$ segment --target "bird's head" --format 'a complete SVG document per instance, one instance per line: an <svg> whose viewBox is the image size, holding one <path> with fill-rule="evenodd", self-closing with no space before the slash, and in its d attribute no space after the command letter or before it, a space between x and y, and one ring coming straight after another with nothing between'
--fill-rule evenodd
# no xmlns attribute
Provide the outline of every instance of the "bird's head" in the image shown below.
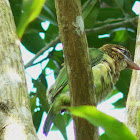
<svg viewBox="0 0 140 140"><path fill-rule="evenodd" d="M127 68L138 70L140 70L140 67L132 61L130 52L129 51L129 50L124 47L120 45L112 44L106 44L104 45L100 48L100 49L107 54L118 63L122 61L126 62L127 64Z"/></svg>

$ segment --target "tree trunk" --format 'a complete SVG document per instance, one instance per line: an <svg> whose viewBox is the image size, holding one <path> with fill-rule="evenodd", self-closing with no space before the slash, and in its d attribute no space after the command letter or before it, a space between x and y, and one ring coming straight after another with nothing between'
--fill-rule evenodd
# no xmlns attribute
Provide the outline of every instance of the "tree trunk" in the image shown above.
<svg viewBox="0 0 140 140"><path fill-rule="evenodd" d="M59 26L60 36L62 42L64 46L64 51L66 67L68 76L70 93L71 93L71 106L88 105L95 105L94 89L93 84L93 78L90 64L89 60L88 47L87 40L84 27L84 22L82 17L82 13L80 0L55 0L55 2L57 17ZM74 123L76 140L90 140L94 139L97 140L97 133L94 131L98 130L90 124L85 120L74 117Z"/></svg>
<svg viewBox="0 0 140 140"><path fill-rule="evenodd" d="M34 140L37 139L36 133L35 129L33 125L31 112L29 103L30 103L27 90L25 77L23 64L22 63L21 55L19 47L20 44L18 38L16 34L16 30L10 6L8 0L1 0L0 3L0 63L0 79L1 83L0 90L0 140L7 140L11 139L16 140L25 140L30 139Z"/></svg>
<svg viewBox="0 0 140 140"><path fill-rule="evenodd" d="M130 86L127 102L126 109L126 124L130 129L138 138L140 140L140 121L139 123L140 119L140 71L137 71L133 70ZM136 41L135 56L134 60L140 67L140 17L138 21L137 37Z"/></svg>

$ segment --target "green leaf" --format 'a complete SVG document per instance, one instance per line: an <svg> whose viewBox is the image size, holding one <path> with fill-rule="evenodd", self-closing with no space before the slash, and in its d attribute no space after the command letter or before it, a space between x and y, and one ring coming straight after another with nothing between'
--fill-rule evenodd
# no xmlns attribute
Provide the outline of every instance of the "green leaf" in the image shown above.
<svg viewBox="0 0 140 140"><path fill-rule="evenodd" d="M66 128L70 122L71 122L72 118L70 114L64 113L63 116L60 112L59 114L57 114L54 121L54 125L52 126L51 131L52 131L56 130L54 131L59 130L63 136L65 140L67 140L67 135Z"/></svg>
<svg viewBox="0 0 140 140"><path fill-rule="evenodd" d="M136 136L133 135L130 131L125 125L114 118L101 112L96 109L96 107L92 106L81 106L77 107L66 107L66 109L67 109L73 114L71 115L75 115L75 116L83 118L87 120L92 124L96 126L100 126L105 130L106 134L109 138L112 138L112 140L137 140Z"/></svg>
<svg viewBox="0 0 140 140"><path fill-rule="evenodd" d="M52 54L52 56L50 58L48 63L46 67L48 67L53 70L54 70L55 77L57 77L57 76L59 72L62 67L62 63L64 62L63 53L62 49L61 51L57 51L55 50Z"/></svg>
<svg viewBox="0 0 140 140"><path fill-rule="evenodd" d="M40 32L44 32L44 30L41 25L42 21L43 20L41 20L37 18L38 19L36 19L28 25L28 27L25 32L24 35L28 34L37 33L39 34ZM23 37L22 36L22 38L23 38Z"/></svg>
<svg viewBox="0 0 140 140"><path fill-rule="evenodd" d="M46 94L47 84L44 78L45 78L45 74L43 78L42 74L43 76L43 72L37 80L33 80L32 78L32 82L34 83L34 87L38 88L37 89L36 96L39 98L40 104L42 107L44 111L48 112L49 108L48 102L47 102L46 98Z"/></svg>
<svg viewBox="0 0 140 140"><path fill-rule="evenodd" d="M123 71L122 71L120 75L119 81L117 82L116 87L119 91L123 93L124 97L116 102L112 104L117 108L121 108L125 107L126 102L127 98L127 96L129 88L131 76L132 71L127 69Z"/></svg>
<svg viewBox="0 0 140 140"><path fill-rule="evenodd" d="M56 26L57 26L57 18L56 13L55 4L54 0L47 0L44 6L43 7L41 14L39 16L40 19L44 19L44 21L48 20L50 23Z"/></svg>
<svg viewBox="0 0 140 140"><path fill-rule="evenodd" d="M30 103L32 115L34 113L34 109L37 107L36 104L36 100L37 96L32 96L34 97L30 97Z"/></svg>
<svg viewBox="0 0 140 140"><path fill-rule="evenodd" d="M24 35L22 39L22 43L27 49L33 53L35 53L35 54L39 51L44 47L45 47L45 42L39 35L39 33L35 33L31 32L33 33L25 34Z"/></svg>
<svg viewBox="0 0 140 140"><path fill-rule="evenodd" d="M97 15L98 17L99 7L100 9L99 5L99 1L97 0L91 0L91 1L86 7L83 12L83 16L85 24L85 28L92 28L94 25L96 21Z"/></svg>
<svg viewBox="0 0 140 140"><path fill-rule="evenodd" d="M22 37L25 30L29 23L30 23L36 18L37 18L40 13L45 2L45 0L39 0L41 1L35 0L24 0L23 3L22 9L23 13L21 16L20 21L18 25L17 32L20 39Z"/></svg>
<svg viewBox="0 0 140 140"><path fill-rule="evenodd" d="M119 7L119 6L123 7L125 2L124 1L126 0L103 0L106 4L112 7Z"/></svg>
<svg viewBox="0 0 140 140"><path fill-rule="evenodd" d="M35 93L33 94L34 93L30 93L30 97L31 95L30 99L31 113L32 111L33 122L36 129L36 131L38 131L42 117L44 111L42 107L41 106L37 106L36 103L36 101L37 97ZM35 112L35 108L36 109L38 108L40 109Z"/></svg>
<svg viewBox="0 0 140 140"><path fill-rule="evenodd" d="M124 10L127 14L127 15L131 16L135 16L135 14L132 10L132 7L134 3L136 0L125 0Z"/></svg>
<svg viewBox="0 0 140 140"><path fill-rule="evenodd" d="M112 34L110 34L110 37L100 38L99 39L98 35L102 35L97 33L98 32L94 32L92 33L87 34L88 41L89 47L93 47L94 46L96 48L98 48L104 45L105 44L109 43L107 42L111 43L112 39ZM106 34L109 33L109 32L106 28Z"/></svg>
<svg viewBox="0 0 140 140"><path fill-rule="evenodd" d="M52 59L53 57L53 61L54 59L59 65L59 67L62 63L63 61L64 63L63 50L59 51L54 51L53 55Z"/></svg>
<svg viewBox="0 0 140 140"><path fill-rule="evenodd" d="M58 129L59 129L59 130L65 139L66 140L67 140L67 135L66 128L69 123L71 118L70 115L65 113L63 116L60 112L55 118L54 122L54 126Z"/></svg>
<svg viewBox="0 0 140 140"><path fill-rule="evenodd" d="M44 111L40 106L40 111L34 112L33 117L33 122L36 129L36 131L38 131L42 117Z"/></svg>
<svg viewBox="0 0 140 140"><path fill-rule="evenodd" d="M100 140L113 140L107 136L105 132L104 134L100 136Z"/></svg>
<svg viewBox="0 0 140 140"><path fill-rule="evenodd" d="M12 11L14 18L14 20L16 25L16 27L18 23L20 18L21 13L22 1L24 0L9 0Z"/></svg>
<svg viewBox="0 0 140 140"><path fill-rule="evenodd" d="M57 37L59 33L58 32L58 26L56 26L52 24L51 23L47 31L45 31L45 40L48 44L49 43Z"/></svg>
<svg viewBox="0 0 140 140"><path fill-rule="evenodd" d="M99 21L103 21L109 19L123 18L123 16L122 11L118 8L101 8L98 15L98 19Z"/></svg>
<svg viewBox="0 0 140 140"><path fill-rule="evenodd" d="M57 67L55 63L52 59L49 59L49 61L47 65L48 68L49 66L49 68L54 70L58 68Z"/></svg>
<svg viewBox="0 0 140 140"><path fill-rule="evenodd" d="M125 42L127 39L127 31L125 30L117 30L119 31L115 31L115 35L113 41L116 42L120 42L118 43Z"/></svg>
<svg viewBox="0 0 140 140"><path fill-rule="evenodd" d="M115 106L115 108L121 108L121 109L125 107L126 107L126 102L127 98L123 97L123 98L118 100L117 102L111 104Z"/></svg>
<svg viewBox="0 0 140 140"><path fill-rule="evenodd" d="M136 0L103 0L106 4L108 6L120 8L121 11L122 9L125 13L126 14L127 12L127 16L129 13L131 16L135 14L132 12L132 7L134 3Z"/></svg>

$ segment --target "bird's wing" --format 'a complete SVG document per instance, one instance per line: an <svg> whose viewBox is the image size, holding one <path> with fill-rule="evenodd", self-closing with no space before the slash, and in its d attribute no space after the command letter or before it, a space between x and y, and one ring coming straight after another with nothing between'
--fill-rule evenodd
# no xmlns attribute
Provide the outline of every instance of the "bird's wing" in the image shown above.
<svg viewBox="0 0 140 140"><path fill-rule="evenodd" d="M60 71L56 80L55 85L53 85L52 89L51 94L54 94L50 96L52 96L52 100L54 100L56 96L60 91L61 93L61 91L68 83L67 75L66 70L65 64L62 69Z"/></svg>
<svg viewBox="0 0 140 140"><path fill-rule="evenodd" d="M65 64L62 69L61 69L59 74L56 80L55 85L53 85L51 92L52 101L53 101L58 93L61 92L68 83L67 75L66 70ZM93 48L90 48L89 51L90 58L91 64L92 67L98 64L103 58L103 54L104 54L101 50Z"/></svg>
<svg viewBox="0 0 140 140"><path fill-rule="evenodd" d="M93 67L99 63L104 59L103 56L104 55L103 51L100 50L95 48L89 48L89 53L91 64L92 68Z"/></svg>
<svg viewBox="0 0 140 140"><path fill-rule="evenodd" d="M64 88L69 88L68 87L68 82L66 70L65 64L62 69L61 69L59 74L56 80L56 81L55 85L52 86L50 90L50 95L47 96L51 96L51 102L53 102L53 101L57 95L58 94L60 93L60 94L61 94L64 100L65 100L65 99L61 93L60 92L61 92L61 90L64 90ZM45 123L43 129L43 133L47 136L50 129L52 123L56 115L56 111L55 113L54 108L57 106L53 103L48 113L48 116L46 120L45 119ZM91 64L92 67L96 65L102 60L103 56L103 52L97 49L89 49L90 58ZM61 104L63 104L63 101L61 101ZM64 92L64 96L65 94L65 92L63 91L62 92ZM66 89L67 90L69 89Z"/></svg>

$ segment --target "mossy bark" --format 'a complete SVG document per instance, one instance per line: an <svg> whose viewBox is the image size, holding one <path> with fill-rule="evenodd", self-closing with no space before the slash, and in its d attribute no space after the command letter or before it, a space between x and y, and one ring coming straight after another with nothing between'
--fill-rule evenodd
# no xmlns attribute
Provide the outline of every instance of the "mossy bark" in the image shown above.
<svg viewBox="0 0 140 140"><path fill-rule="evenodd" d="M37 139L36 132L34 126L33 127L32 117L29 104L30 102L27 90L24 69L21 56L20 47L19 49L20 42L16 34L16 29L13 16L12 17L12 13L8 0L3 0L1 1L0 2L0 79L1 83L0 90L0 138L1 140L16 139L22 140L33 139Z"/></svg>
<svg viewBox="0 0 140 140"><path fill-rule="evenodd" d="M126 117L125 122L126 124L130 129L138 138L140 140L140 71L133 70L132 75L129 91L128 96L126 107ZM140 16L138 22L137 35L136 42L135 55L134 59L135 63L139 65L140 67Z"/></svg>
<svg viewBox="0 0 140 140"><path fill-rule="evenodd" d="M73 106L86 105L95 105L94 89L93 84L93 78L90 64L89 60L88 47L87 40L84 27L84 22L82 17L82 13L80 0L68 0L70 1L62 0L55 0L55 3L60 35L61 40L64 46L64 51L65 61L69 83L69 87L71 95L71 105ZM87 122L86 120L75 117L74 116L74 120L75 132L76 140L90 140L94 139L97 140L97 133L95 132L96 128Z"/></svg>

